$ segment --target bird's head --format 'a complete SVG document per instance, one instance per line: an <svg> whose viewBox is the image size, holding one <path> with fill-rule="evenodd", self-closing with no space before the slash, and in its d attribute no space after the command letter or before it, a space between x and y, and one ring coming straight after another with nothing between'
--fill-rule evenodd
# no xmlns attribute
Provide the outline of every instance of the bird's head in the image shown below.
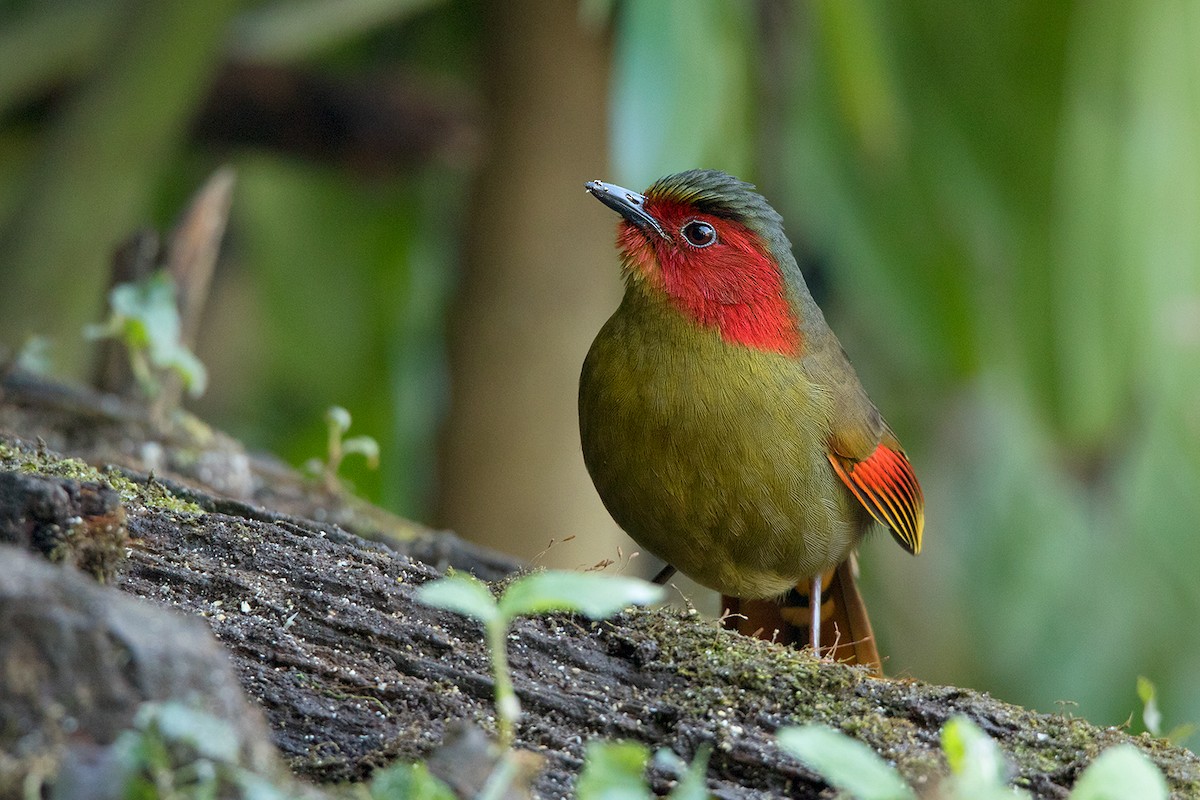
<svg viewBox="0 0 1200 800"><path fill-rule="evenodd" d="M791 356L799 355L803 343L797 303L807 294L777 212L748 184L717 170L692 170L659 179L642 194L600 181L587 182L586 190L621 215L617 242L628 287L664 294L675 308L699 325L716 330L728 342Z"/></svg>

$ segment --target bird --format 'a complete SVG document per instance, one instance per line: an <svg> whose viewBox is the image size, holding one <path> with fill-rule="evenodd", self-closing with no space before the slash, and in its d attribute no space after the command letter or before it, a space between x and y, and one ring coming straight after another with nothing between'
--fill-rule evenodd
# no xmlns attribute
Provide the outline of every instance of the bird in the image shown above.
<svg viewBox="0 0 1200 800"><path fill-rule="evenodd" d="M641 193L598 180L587 181L585 190L619 215L616 243L625 290L618 307L598 332L583 362L578 397L580 436L585 466L608 513L639 545L667 563L655 580L662 584L678 570L724 596L724 624L747 634L812 648L819 655L862 665L882 676L881 661L857 583L856 549L870 531L882 525L909 554L921 552L925 497L899 439L867 395L849 359L807 288L779 215L754 186L719 170L696 169L660 178Z"/></svg>

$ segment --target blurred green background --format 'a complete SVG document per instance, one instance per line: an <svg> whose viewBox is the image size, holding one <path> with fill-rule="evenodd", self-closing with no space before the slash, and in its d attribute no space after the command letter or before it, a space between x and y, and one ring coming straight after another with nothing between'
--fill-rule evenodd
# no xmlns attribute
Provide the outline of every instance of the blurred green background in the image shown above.
<svg viewBox="0 0 1200 800"><path fill-rule="evenodd" d="M611 215L581 191L591 177L641 188L660 175L695 166L722 168L757 183L783 215L808 279L874 399L903 438L927 492L926 552L913 560L880 536L863 548L864 585L890 673L987 690L1006 700L1115 725L1137 716L1136 676L1157 682L1168 727L1200 718L1200 4L1186 2L786 0L294 0L9 0L0 3L0 344L14 351L31 333L50 337L56 373L83 376L88 356L79 329L100 317L111 249L139 224L167 228L193 190L221 163L238 174L230 231L199 346L212 386L194 410L252 445L298 463L323 451L322 411L337 402L383 447L383 468L351 474L360 491L399 512L546 563L651 570L613 530L583 473L574 421L575 380L588 342L619 298Z"/></svg>

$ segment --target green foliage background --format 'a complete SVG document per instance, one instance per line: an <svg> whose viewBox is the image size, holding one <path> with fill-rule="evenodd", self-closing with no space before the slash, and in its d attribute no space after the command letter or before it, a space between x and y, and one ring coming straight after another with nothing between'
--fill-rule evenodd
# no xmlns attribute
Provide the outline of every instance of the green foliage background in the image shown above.
<svg viewBox="0 0 1200 800"><path fill-rule="evenodd" d="M911 561L881 538L866 546L864 579L890 671L974 687L1047 711L1069 701L1093 721L1120 724L1138 709L1134 678L1144 673L1158 684L1168 726L1200 717L1200 146L1200 6L1185 2L785 0L595 0L580 4L580 24L611 26L611 180L633 186L693 165L723 168L758 183L782 212L815 289L877 403L902 435L925 486L929 510L926 553ZM146 220L165 228L190 191L219 163L232 163L239 174L229 257L200 352L213 379L201 413L257 446L299 462L321 451L323 409L336 402L384 446L383 470L353 477L365 492L404 513L422 517L434 491L435 435L447 381L442 345L474 164L470 159L434 159L373 177L259 148L222 151L192 141L187 126L218 65L231 54L348 79L379 69L400 69L471 97L487 67L478 45L481 1L298 0L294 2L86 0L0 2L0 343L16 348L28 333L52 335L61 371L80 371L79 326L98 317L108 255L116 240Z"/></svg>

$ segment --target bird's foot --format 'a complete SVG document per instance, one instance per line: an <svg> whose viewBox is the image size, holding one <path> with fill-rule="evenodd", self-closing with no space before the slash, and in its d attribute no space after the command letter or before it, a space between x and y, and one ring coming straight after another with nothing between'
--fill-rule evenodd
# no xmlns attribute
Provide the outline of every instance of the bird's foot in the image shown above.
<svg viewBox="0 0 1200 800"><path fill-rule="evenodd" d="M668 563L656 574L652 580L652 582L658 585L663 585L674 576L677 571L677 568Z"/></svg>

